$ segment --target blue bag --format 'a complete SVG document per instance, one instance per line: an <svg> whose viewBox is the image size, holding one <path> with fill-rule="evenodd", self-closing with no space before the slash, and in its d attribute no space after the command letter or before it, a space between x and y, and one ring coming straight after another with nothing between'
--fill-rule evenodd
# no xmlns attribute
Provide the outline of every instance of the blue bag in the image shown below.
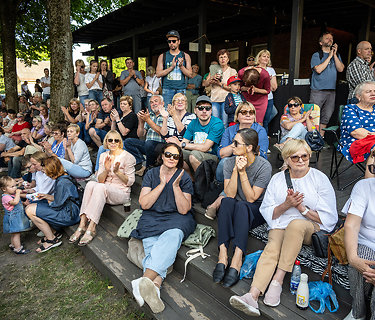
<svg viewBox="0 0 375 320"><path fill-rule="evenodd" d="M336 312L339 307L336 295L332 287L329 283L320 281L308 282L309 290L309 305L310 309L316 313L324 313L326 306L330 312ZM320 306L318 310L316 310L311 306L310 302L316 300L320 302ZM333 311L331 308L331 300L334 307Z"/></svg>
<svg viewBox="0 0 375 320"><path fill-rule="evenodd" d="M256 266L260 256L263 251L264 250L259 250L250 254L246 255L245 259L240 271L240 279L246 278L251 279L253 276L255 272Z"/></svg>

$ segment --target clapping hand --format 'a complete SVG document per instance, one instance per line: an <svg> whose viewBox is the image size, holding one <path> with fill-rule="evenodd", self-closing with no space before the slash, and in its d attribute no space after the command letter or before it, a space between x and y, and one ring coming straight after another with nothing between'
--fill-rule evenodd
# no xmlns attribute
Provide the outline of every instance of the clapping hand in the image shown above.
<svg viewBox="0 0 375 320"><path fill-rule="evenodd" d="M106 171L109 172L111 170L111 166L113 161L111 157L109 156L107 156L104 161L104 166Z"/></svg>
<svg viewBox="0 0 375 320"><path fill-rule="evenodd" d="M141 120L142 122L146 122L148 118L149 119L150 118L150 114L149 114L148 110L143 111L142 109L141 111L139 111L137 115L140 121Z"/></svg>
<svg viewBox="0 0 375 320"><path fill-rule="evenodd" d="M168 104L167 110L170 116L173 117L175 114L175 106L174 106L170 104Z"/></svg>
<svg viewBox="0 0 375 320"><path fill-rule="evenodd" d="M120 162L116 162L114 165L113 171L115 174L119 173Z"/></svg>
<svg viewBox="0 0 375 320"><path fill-rule="evenodd" d="M162 117L167 118L169 114L168 113L165 109L163 105L159 106L159 111L162 116Z"/></svg>
<svg viewBox="0 0 375 320"><path fill-rule="evenodd" d="M184 171L183 169L177 178L176 178L172 185L174 187L179 187L180 182L182 177L184 173Z"/></svg>
<svg viewBox="0 0 375 320"><path fill-rule="evenodd" d="M112 121L114 120L116 121L120 120L120 118L117 110L116 109L112 109L111 114L110 116Z"/></svg>
<svg viewBox="0 0 375 320"><path fill-rule="evenodd" d="M65 106L61 106L61 110L65 115L67 112L67 108Z"/></svg>
<svg viewBox="0 0 375 320"><path fill-rule="evenodd" d="M248 89L247 91L249 95L253 95L255 93L255 89L254 85L251 85Z"/></svg>
<svg viewBox="0 0 375 320"><path fill-rule="evenodd" d="M171 65L173 68L174 69L175 68L177 63L176 59L177 59L175 55L174 58L172 60Z"/></svg>
<svg viewBox="0 0 375 320"><path fill-rule="evenodd" d="M297 191L295 193L292 189L288 189L287 194L287 196L285 200L285 204L290 208L294 207L296 208L302 204L303 203L304 195L304 194Z"/></svg>
<svg viewBox="0 0 375 320"><path fill-rule="evenodd" d="M159 176L160 180L160 184L163 186L165 186L167 182L166 176L161 172L163 170L160 170L160 175Z"/></svg>
<svg viewBox="0 0 375 320"><path fill-rule="evenodd" d="M180 57L179 59L178 57L178 61L179 67L182 67L183 65L184 58Z"/></svg>

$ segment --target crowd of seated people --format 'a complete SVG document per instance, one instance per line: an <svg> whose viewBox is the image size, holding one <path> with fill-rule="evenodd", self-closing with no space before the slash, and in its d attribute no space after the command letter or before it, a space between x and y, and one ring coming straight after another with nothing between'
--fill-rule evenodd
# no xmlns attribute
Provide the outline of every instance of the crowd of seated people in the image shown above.
<svg viewBox="0 0 375 320"><path fill-rule="evenodd" d="M217 215L218 233L218 261L212 273L214 282L229 287L237 283L244 256L247 252L248 231L266 222L269 228L268 242L259 260L249 293L229 298L231 305L249 315L260 316L258 298L264 294L264 305L275 307L279 304L285 275L292 270L293 264L303 244L311 244L311 233L320 230L331 231L337 222L336 198L330 181L322 172L309 166L311 150L303 138L313 127L310 111L304 112L300 97L290 97L280 121L282 136L278 145L294 189L288 188L284 170L272 176L272 167L267 158L269 139L262 123L266 112L271 79L264 65L244 68L238 72L229 66L229 52L221 49L218 53L218 74L209 74L203 85L212 87L210 96L198 96L190 114L186 95L182 92L175 94L169 105L165 105L163 95L159 94L159 80L151 69L145 86L148 106L135 114L133 96L122 96L117 107L107 92L113 80L107 63L92 61L89 72L85 73L79 60L76 65L75 85L82 87L78 98L71 99L68 106L60 107L65 121L54 124L49 123L49 106L43 103L41 94L35 93L29 100L20 97L18 114L12 110L0 109L0 166L8 169L8 174L19 186L25 181L25 189L19 196L24 202L24 213L45 235L39 242L37 252L41 253L61 245L61 228L80 223L68 242L85 246L95 239L104 204L117 205L128 201L136 173L143 177L139 201L143 213L132 236L142 241L146 255L143 261L143 276L132 281L133 293L139 305L147 303L156 314L165 308L160 296L160 289L168 268L173 264L181 244L194 230L196 224L191 211L194 188L195 173L203 161L210 160L216 162L216 179L223 184L223 189L216 201L207 208L206 218L214 219ZM357 288L365 288L365 296L370 292L362 280L375 283L373 272L365 259L375 260L369 232L371 225L371 205L364 208L361 201L372 202L359 191L364 188L372 188L372 175L366 172L369 182L361 182L355 188L344 210L348 215L347 223L351 237L345 236L352 275L351 283L353 299L364 300ZM345 106L342 118L339 150L351 161L373 161L375 110L375 82L367 81L356 87L355 94L360 102ZM87 183L81 200L75 179L93 179ZM351 312L359 320L363 315L363 307L356 305ZM95 167L90 156L90 148L98 149ZM7 211L17 202L7 197ZM375 172L374 164L366 170ZM231 243L233 248L233 254L228 250ZM3 191L8 188L5 182Z"/></svg>

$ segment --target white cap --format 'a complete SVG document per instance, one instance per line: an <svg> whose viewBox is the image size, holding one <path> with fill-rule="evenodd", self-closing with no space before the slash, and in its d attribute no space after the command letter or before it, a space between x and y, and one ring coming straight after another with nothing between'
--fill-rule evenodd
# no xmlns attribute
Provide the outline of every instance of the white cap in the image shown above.
<svg viewBox="0 0 375 320"><path fill-rule="evenodd" d="M303 281L307 282L308 280L308 275L304 273L302 273L300 277L300 281Z"/></svg>

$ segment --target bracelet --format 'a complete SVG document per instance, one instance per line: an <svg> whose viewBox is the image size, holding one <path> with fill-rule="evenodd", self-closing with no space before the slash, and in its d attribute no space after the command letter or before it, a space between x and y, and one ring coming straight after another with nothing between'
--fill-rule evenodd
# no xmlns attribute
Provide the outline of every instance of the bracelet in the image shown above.
<svg viewBox="0 0 375 320"><path fill-rule="evenodd" d="M116 121L117 124L122 122L120 121L122 120L120 120Z"/></svg>

